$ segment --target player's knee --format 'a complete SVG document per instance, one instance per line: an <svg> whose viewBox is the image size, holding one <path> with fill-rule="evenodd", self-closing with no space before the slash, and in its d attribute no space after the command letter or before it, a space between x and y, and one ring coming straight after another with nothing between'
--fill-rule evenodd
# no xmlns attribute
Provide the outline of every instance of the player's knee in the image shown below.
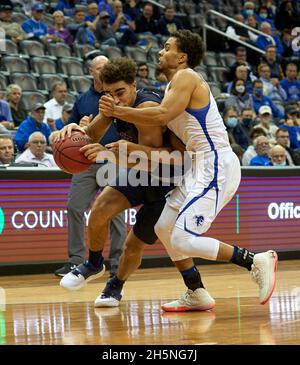
<svg viewBox="0 0 300 365"><path fill-rule="evenodd" d="M189 238L187 232L175 226L172 232L171 237L171 245L174 250L182 253L186 253L188 254L186 247L186 243Z"/></svg>
<svg viewBox="0 0 300 365"><path fill-rule="evenodd" d="M127 257L141 257L143 253L145 246L144 244L137 244L129 242L126 242L124 248L124 255Z"/></svg>

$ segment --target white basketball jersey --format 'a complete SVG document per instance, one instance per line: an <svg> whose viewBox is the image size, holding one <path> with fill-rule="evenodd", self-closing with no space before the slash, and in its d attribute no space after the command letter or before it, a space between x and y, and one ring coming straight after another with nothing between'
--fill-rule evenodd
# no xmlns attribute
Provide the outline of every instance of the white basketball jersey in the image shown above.
<svg viewBox="0 0 300 365"><path fill-rule="evenodd" d="M208 106L198 109L194 109L188 108L177 117L169 122L167 126L185 145L187 151L191 151L193 152L200 151L204 152L217 151L224 148L230 148L230 145L226 129L214 98L210 91L210 100ZM167 86L166 93L168 88Z"/></svg>

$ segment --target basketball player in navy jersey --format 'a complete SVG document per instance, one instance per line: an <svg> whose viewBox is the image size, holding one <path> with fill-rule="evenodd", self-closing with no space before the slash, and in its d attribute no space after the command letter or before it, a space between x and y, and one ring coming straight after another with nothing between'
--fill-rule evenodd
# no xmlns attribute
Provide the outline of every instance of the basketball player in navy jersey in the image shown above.
<svg viewBox="0 0 300 365"><path fill-rule="evenodd" d="M225 126L218 110L217 105L207 83L193 69L203 59L203 46L201 38L196 34L186 30L181 30L172 34L159 53L159 65L169 81L162 103L156 107L139 109L117 105L112 97L107 95L102 97L99 104L101 113L108 117L115 117L135 124L137 128L144 126L166 126L186 145L186 150L193 154L194 159L192 168L185 174L182 185L173 190L155 227L157 235L164 244L169 244L178 252L191 257L199 257L211 260L232 262L251 271L251 275L259 287L259 302L264 305L269 299L274 291L276 279L277 257L276 252L272 250L262 253L255 254L245 249L222 242L217 239L203 236L222 208L231 200L239 186L241 175L239 161L230 146ZM173 302L165 305L173 307L177 305Z"/></svg>
<svg viewBox="0 0 300 365"><path fill-rule="evenodd" d="M103 275L104 269L102 251L108 235L107 229L109 221L120 212L132 207L143 204L136 217L136 223L126 239L117 275L108 281L102 293L95 301L95 307L110 307L119 305L122 295L122 289L125 281L140 265L144 249L146 244L154 244L157 238L153 228L165 205L165 195L175 186L120 186L119 181L123 179L119 175L116 184L106 187L97 198L92 208L88 226L89 244L89 258L87 262L78 266L61 280L61 286L70 290L77 290L84 286L87 282ZM113 98L118 105L129 105L137 109L156 106L161 102L160 96L155 93L144 90L137 90L135 81L136 69L135 63L129 59L123 58L108 62L103 69L101 75L104 91ZM176 301L177 305L165 310L179 311L212 309L216 303L205 289L202 283L200 275L191 258L174 251L170 246L166 248L171 258L182 275L188 289L186 294ZM155 150L171 150L163 147L163 127L159 126L150 128L146 126L136 128L132 124L117 120L116 125L118 131L123 139L129 141L131 147ZM66 126L60 135L62 138L73 130L80 130L86 132L94 141L98 141L112 122L111 118L103 118L99 116L84 130L76 124ZM86 146L90 158L95 158L103 147L97 143ZM130 174L130 170L124 170L120 173ZM150 174L145 172L145 178Z"/></svg>

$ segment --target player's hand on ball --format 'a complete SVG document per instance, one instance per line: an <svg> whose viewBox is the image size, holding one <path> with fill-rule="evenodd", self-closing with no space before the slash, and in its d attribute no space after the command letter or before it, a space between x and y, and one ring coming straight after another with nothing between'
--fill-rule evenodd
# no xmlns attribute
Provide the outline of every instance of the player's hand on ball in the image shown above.
<svg viewBox="0 0 300 365"><path fill-rule="evenodd" d="M118 141L107 144L105 146L108 150L114 152L112 153L118 154L120 153L124 155L124 154L128 155L136 148L133 148L137 145L127 140L118 140Z"/></svg>
<svg viewBox="0 0 300 365"><path fill-rule="evenodd" d="M99 112L103 114L107 117L113 117L114 115L115 104L114 99L110 96L105 95L101 97L99 101Z"/></svg>
<svg viewBox="0 0 300 365"><path fill-rule="evenodd" d="M65 138L66 136L69 137L70 137L73 131L79 131L83 133L84 134L86 134L85 130L81 127L75 123L72 123L67 125L59 131L59 133L55 136L54 143L55 143L60 140Z"/></svg>
<svg viewBox="0 0 300 365"><path fill-rule="evenodd" d="M105 147L98 143L93 143L95 144L89 144L81 148L80 149L81 152L84 153L85 157L89 160L93 160L91 161L96 162L97 160L101 160L105 159L98 155L103 151L107 151L107 149Z"/></svg>

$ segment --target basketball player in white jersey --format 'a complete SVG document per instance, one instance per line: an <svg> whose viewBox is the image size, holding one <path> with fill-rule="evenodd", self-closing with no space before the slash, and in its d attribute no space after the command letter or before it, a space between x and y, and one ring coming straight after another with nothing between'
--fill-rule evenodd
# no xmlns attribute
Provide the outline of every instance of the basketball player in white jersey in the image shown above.
<svg viewBox="0 0 300 365"><path fill-rule="evenodd" d="M156 231L157 235L163 243L171 244L174 249L183 254L192 257L199 257L211 260L232 262L249 270L254 280L259 286L259 302L264 305L269 299L274 291L276 279L277 257L276 252L271 250L263 253L254 254L246 249L224 243L216 239L202 236L208 229L222 208L231 200L239 186L241 176L239 160L231 149L226 130L215 101L206 82L192 69L201 62L203 55L203 45L201 39L198 35L187 30L181 30L172 34L165 44L164 49L159 52L159 63L169 82L163 101L159 106L149 108L137 109L115 105L113 97L103 95L99 104L100 110L105 116L118 118L125 121L129 121L137 126L156 126L165 125L185 144L186 148L194 157L193 168L186 173L181 186L177 186L168 197L165 207L156 225ZM178 303L172 302L164 306L176 307Z"/></svg>

